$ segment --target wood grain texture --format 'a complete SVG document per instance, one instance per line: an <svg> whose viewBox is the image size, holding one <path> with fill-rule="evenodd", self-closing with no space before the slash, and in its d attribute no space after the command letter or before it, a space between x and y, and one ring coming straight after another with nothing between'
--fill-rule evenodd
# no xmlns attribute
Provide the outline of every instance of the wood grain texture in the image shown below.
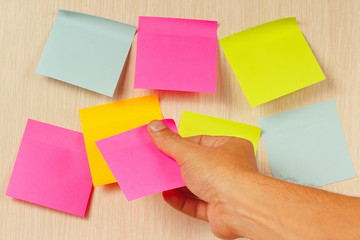
<svg viewBox="0 0 360 240"><path fill-rule="evenodd" d="M196 220L183 215L170 208L162 199L160 194L143 198L129 203L119 188L115 184L99 187L94 190L87 217L83 219L4 196L27 119L31 118L70 129L81 131L78 109L123 99L155 93L159 95L164 117L174 118L178 124L183 110L187 110L256 125L259 118L330 99L335 98L354 165L359 176L360 172L360 49L359 45L360 33L360 0L263 0L159 0L153 1L129 0L125 1L115 0L26 0L0 0L0 111L0 239L182 239L216 239L211 233L207 223ZM139 15L191 18L214 20L219 21L218 38L270 21L285 17L297 16L299 25L326 76L327 80L273 101L254 108L250 107L220 47L218 51L217 81L218 91L214 94L169 92L133 89L136 46L135 38L115 95L111 98L36 74L35 69L39 60L59 8L91 14L131 24L137 25ZM327 190L360 197L360 177L322 187ZM260 172L271 175L263 143L260 141L257 158Z"/></svg>

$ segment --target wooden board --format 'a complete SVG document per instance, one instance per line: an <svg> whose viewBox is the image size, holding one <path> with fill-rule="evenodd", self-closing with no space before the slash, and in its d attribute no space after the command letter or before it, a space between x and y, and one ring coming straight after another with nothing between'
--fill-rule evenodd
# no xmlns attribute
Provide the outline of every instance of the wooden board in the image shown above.
<svg viewBox="0 0 360 240"><path fill-rule="evenodd" d="M208 224L185 216L170 208L159 194L128 203L117 184L95 188L87 217L83 219L4 196L27 119L30 118L67 128L82 131L77 109L123 99L157 93L160 97L164 118L174 118L178 124L183 110L187 110L256 125L259 118L330 99L335 98L354 165L359 176L360 170L360 44L360 2L356 0L333 1L329 0L266 0L262 1L248 0L160 0L156 1L124 0L87 0L68 1L62 0L0 0L0 140L0 239L178 239L216 239L209 230ZM205 19L219 21L218 38L270 21L285 17L297 17L299 25L326 76L327 80L281 98L254 108L250 107L220 47L218 49L217 83L218 89L217 94L187 93L133 89L136 46L135 38L124 70L113 99L52 79L36 74L35 70L59 8L91 14L135 25L140 15ZM323 187L324 189L345 194L360 196L360 177ZM263 143L260 141L257 158L260 171L265 174L271 175Z"/></svg>

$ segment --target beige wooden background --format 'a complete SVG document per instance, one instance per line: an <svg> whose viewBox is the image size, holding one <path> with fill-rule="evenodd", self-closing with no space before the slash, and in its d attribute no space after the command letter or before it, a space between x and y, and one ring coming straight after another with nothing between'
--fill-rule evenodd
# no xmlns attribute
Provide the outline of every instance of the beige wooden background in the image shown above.
<svg viewBox="0 0 360 240"><path fill-rule="evenodd" d="M123 99L155 93L159 95L164 117L174 118L178 124L183 110L188 110L250 124L258 125L257 118L266 116L330 99L335 98L354 165L359 176L360 172L360 1L356 0L307 0L265 0L261 1L249 0L163 0L155 1L127 0L0 0L0 176L0 239L188 239L216 239L209 230L208 224L185 216L172 209L164 202L159 194L128 202L116 184L95 188L86 219L5 197L5 193L27 119L30 118L70 129L82 131L77 109ZM285 17L297 16L299 25L326 76L327 80L281 98L254 108L250 107L220 47L218 49L217 83L218 89L216 94L169 92L133 89L136 46L136 36L114 97L111 98L76 87L36 74L35 70L59 8L91 14L131 24L136 26L140 15L206 19L219 21L218 38L270 21ZM360 196L360 178L352 179L327 186L323 189L345 194ZM264 146L261 139L257 157L260 171L266 174L271 174L269 168Z"/></svg>

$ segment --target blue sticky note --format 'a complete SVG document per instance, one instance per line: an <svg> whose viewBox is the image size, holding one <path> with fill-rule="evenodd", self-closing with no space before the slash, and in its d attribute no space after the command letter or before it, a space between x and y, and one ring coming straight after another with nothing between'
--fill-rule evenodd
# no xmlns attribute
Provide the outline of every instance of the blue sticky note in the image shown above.
<svg viewBox="0 0 360 240"><path fill-rule="evenodd" d="M278 114L259 119L259 124L262 129L262 135L273 176L279 179L308 186L320 186L355 177L355 173L337 109L334 99Z"/></svg>
<svg viewBox="0 0 360 240"><path fill-rule="evenodd" d="M136 27L107 19L75 12L59 10L58 14L36 70L37 73L53 78L96 92L112 97L130 48L136 29Z"/></svg>

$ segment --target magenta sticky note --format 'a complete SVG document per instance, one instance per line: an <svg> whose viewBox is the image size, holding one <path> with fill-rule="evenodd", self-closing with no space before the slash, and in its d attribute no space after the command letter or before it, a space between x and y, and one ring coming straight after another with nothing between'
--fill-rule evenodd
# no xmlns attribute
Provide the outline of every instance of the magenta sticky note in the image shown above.
<svg viewBox="0 0 360 240"><path fill-rule="evenodd" d="M129 201L152 194L168 190L185 186L181 176L180 167L175 161L158 150L152 142L147 132L147 125L95 142L126 197ZM171 119L162 120L172 131L177 132L175 122Z"/></svg>
<svg viewBox="0 0 360 240"><path fill-rule="evenodd" d="M216 93L216 68L217 46L217 21L211 21L173 18L151 17L146 17L140 16L138 29L136 62L134 88L201 92Z"/></svg>
<svg viewBox="0 0 360 240"><path fill-rule="evenodd" d="M7 189L6 195L15 198L61 211L83 217L85 214L92 190L92 182L82 133L70 130L44 123L29 119L27 123L20 147Z"/></svg>

